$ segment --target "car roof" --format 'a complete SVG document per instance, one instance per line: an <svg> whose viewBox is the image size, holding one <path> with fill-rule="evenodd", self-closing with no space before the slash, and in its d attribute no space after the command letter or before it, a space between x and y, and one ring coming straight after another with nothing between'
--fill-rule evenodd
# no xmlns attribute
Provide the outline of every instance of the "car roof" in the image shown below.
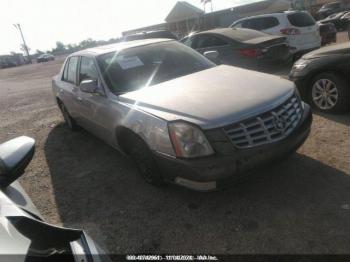
<svg viewBox="0 0 350 262"><path fill-rule="evenodd" d="M122 42L114 44L100 46L87 49L76 52L69 55L69 57L74 56L83 55L98 56L102 54L113 52L135 47L146 45L163 42L170 41L175 41L172 39L166 39L156 38L154 39L148 39L138 40L127 42Z"/></svg>
<svg viewBox="0 0 350 262"><path fill-rule="evenodd" d="M263 32L250 29L242 28L219 28L210 30L204 31L202 31L198 33L193 34L193 36L195 35L208 34L216 34L220 35L239 41L244 41L245 36L248 36L252 34L256 35L256 37L263 36L270 36L270 35Z"/></svg>
<svg viewBox="0 0 350 262"><path fill-rule="evenodd" d="M259 18L270 17L284 17L289 14L300 13L304 13L307 11L295 10L290 10L286 11L277 13L273 13L257 15L247 17L243 18L240 19L233 22L233 24L235 24L239 22L251 19Z"/></svg>

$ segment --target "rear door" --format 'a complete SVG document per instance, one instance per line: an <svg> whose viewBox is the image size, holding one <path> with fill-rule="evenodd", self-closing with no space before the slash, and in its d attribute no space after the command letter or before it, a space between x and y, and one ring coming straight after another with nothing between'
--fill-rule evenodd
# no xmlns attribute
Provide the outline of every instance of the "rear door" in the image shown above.
<svg viewBox="0 0 350 262"><path fill-rule="evenodd" d="M58 88L59 96L60 98L63 102L68 111L73 118L78 118L78 112L76 107L75 98L75 94L77 87L77 75L78 57L70 57L66 62L64 70L62 76L61 81L59 81Z"/></svg>
<svg viewBox="0 0 350 262"><path fill-rule="evenodd" d="M290 46L296 47L300 50L315 48L320 47L321 43L321 40L318 27L315 21L311 15L306 12L297 12L293 13L287 14L287 18L291 28L296 29L295 33L289 36Z"/></svg>

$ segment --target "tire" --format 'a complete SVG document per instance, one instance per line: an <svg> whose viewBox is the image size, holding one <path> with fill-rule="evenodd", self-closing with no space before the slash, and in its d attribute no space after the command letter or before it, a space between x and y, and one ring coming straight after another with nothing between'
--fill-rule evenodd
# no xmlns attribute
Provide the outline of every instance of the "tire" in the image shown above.
<svg viewBox="0 0 350 262"><path fill-rule="evenodd" d="M148 183L157 186L162 186L165 184L163 178L161 174L158 166L153 156L151 151L145 142L141 138L136 135L132 135L127 138L129 150L129 154L136 165L139 173L144 179Z"/></svg>
<svg viewBox="0 0 350 262"><path fill-rule="evenodd" d="M308 100L314 109L326 113L342 113L348 111L350 107L350 88L348 83L346 79L340 75L336 73L330 72L318 74L311 82L311 85L308 91Z"/></svg>
<svg viewBox="0 0 350 262"><path fill-rule="evenodd" d="M68 111L62 102L61 104L60 102L59 106L65 122L68 127L71 131L75 131L78 130L78 125L77 125L75 120L71 117Z"/></svg>

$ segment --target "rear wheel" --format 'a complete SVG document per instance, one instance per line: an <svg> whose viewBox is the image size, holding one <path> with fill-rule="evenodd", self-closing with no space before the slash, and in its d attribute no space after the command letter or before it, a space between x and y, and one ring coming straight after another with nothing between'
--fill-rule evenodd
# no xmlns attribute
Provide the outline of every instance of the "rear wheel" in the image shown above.
<svg viewBox="0 0 350 262"><path fill-rule="evenodd" d="M75 131L79 128L78 127L75 121L70 115L67 109L62 102L61 104L60 102L59 106L61 110L63 117L65 121L65 122L70 130Z"/></svg>
<svg viewBox="0 0 350 262"><path fill-rule="evenodd" d="M313 107L320 111L328 113L339 113L344 112L348 110L350 106L350 89L347 82L345 78L335 73L330 72L328 73L322 73L316 76L313 80L311 84L311 88L309 91L309 100Z"/></svg>
<svg viewBox="0 0 350 262"><path fill-rule="evenodd" d="M139 172L146 182L158 186L164 185L164 181L161 174L159 169L150 149L149 149L147 145L142 139L135 135L131 135L133 136L129 136L128 141L129 153L131 157L135 163L137 167Z"/></svg>

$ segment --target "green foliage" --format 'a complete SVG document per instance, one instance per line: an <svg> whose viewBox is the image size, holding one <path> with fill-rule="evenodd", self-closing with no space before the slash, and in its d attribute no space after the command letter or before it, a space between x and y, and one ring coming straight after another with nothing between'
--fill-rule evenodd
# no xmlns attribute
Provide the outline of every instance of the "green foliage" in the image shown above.
<svg viewBox="0 0 350 262"><path fill-rule="evenodd" d="M112 39L106 41L102 40L98 41L89 38L82 41L78 44L68 44L66 45L59 41L56 42L56 47L49 51L48 52L53 54L72 53L81 50L98 46L120 42L121 38L110 38Z"/></svg>

